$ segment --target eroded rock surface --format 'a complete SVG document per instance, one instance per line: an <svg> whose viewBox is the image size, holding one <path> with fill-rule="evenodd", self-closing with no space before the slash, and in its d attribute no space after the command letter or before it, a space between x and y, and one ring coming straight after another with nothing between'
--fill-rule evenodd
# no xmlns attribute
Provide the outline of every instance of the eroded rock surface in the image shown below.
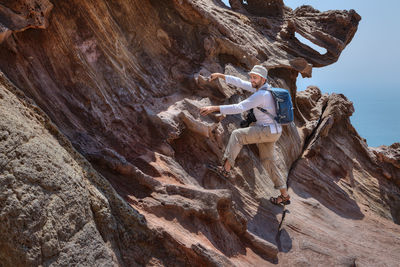
<svg viewBox="0 0 400 267"><path fill-rule="evenodd" d="M369 148L350 123L349 118L354 111L352 104L342 95L325 95L316 86L296 93L296 79L299 73L310 77L313 66L321 67L334 63L355 34L360 17L354 10L320 12L306 5L292 11L281 1L231 1L231 10L218 1L200 0L138 1L41 1L39 5L49 22L46 29L21 31L31 22L21 26L0 44L1 91L2 131L0 137L2 149L0 169L2 206L0 226L2 230L0 257L6 265L68 265L72 263L94 265L218 266L313 265L394 265L400 261L399 221L400 215L398 143L389 147ZM246 146L239 155L232 182L223 181L207 170L206 164L220 160L230 133L239 126L240 116L223 117L217 114L201 118L197 108L210 104L234 103L246 97L245 93L220 81L209 82L207 76L214 71L244 77L254 64L264 64L268 69L272 85L289 89L295 102L296 125L286 127L276 147L275 162L280 172L288 178L292 200L282 231L278 232L283 209L271 205L267 199L276 194L267 173L260 164L256 146ZM11 21L14 16L9 9L24 15L34 1L0 2L0 22ZM298 41L295 32L328 50L322 55ZM45 113L27 101L30 97ZM8 77L19 89L14 88L4 76ZM27 4L23 10L17 3Z"/></svg>
<svg viewBox="0 0 400 267"><path fill-rule="evenodd" d="M90 164L71 145L44 113L7 80L4 75L0 74L0 141L1 146L0 159L0 233L0 258L1 266L59 266L82 265L93 266L182 265L218 265L222 262L230 262L225 257L215 259L211 258L212 254L199 244L193 244L193 249L186 247L171 236L166 229L149 224L144 216L122 199L103 176L97 173ZM213 194L204 194L203 199L198 200L199 206L194 205L202 192L187 191L187 197L193 199L193 204L187 199L191 207L185 207L188 213L205 211L204 216L215 220L217 207L210 205L217 202L229 202L229 194L223 190L217 191ZM170 185L163 188L172 195L176 187ZM172 197L168 202L174 202Z"/></svg>
<svg viewBox="0 0 400 267"><path fill-rule="evenodd" d="M10 36L11 32L16 32L23 31L27 29L32 28L45 29L48 25L48 18L53 7L53 4L48 0L36 0L32 1L26 0L0 0L0 43Z"/></svg>

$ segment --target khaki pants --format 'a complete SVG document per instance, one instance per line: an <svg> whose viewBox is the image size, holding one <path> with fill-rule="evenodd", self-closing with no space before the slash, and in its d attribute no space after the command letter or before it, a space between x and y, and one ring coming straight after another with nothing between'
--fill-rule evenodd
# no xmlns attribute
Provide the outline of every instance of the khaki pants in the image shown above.
<svg viewBox="0 0 400 267"><path fill-rule="evenodd" d="M243 145L250 144L257 144L259 151L260 160L263 166L268 173L270 177L273 182L276 189L281 189L286 188L286 184L285 179L281 176L276 167L273 161L274 147L275 142L279 139L281 133L272 134L269 126L260 126L256 125L245 128L237 129L233 131L231 135L227 146L224 154L223 161L228 160L231 166L233 167L235 163L235 160L241 149Z"/></svg>

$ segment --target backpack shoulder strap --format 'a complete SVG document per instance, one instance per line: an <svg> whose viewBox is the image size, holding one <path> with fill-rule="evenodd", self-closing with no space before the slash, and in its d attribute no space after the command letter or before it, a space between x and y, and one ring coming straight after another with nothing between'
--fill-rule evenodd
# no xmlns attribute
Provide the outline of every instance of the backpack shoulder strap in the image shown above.
<svg viewBox="0 0 400 267"><path fill-rule="evenodd" d="M257 109L258 109L269 116L276 124L276 121L273 115L265 109L261 107L257 107ZM260 89L260 90L269 91L271 93L272 97L274 97L270 89L271 88L269 84L265 83L267 84L264 84Z"/></svg>
<svg viewBox="0 0 400 267"><path fill-rule="evenodd" d="M261 107L257 107L257 109L258 109L269 116L271 119L275 121L274 116L269 112L265 109Z"/></svg>

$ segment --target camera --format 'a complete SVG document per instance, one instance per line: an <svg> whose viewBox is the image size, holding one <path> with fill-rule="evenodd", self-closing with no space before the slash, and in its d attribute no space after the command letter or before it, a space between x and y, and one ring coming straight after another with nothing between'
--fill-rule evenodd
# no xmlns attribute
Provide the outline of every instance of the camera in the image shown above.
<svg viewBox="0 0 400 267"><path fill-rule="evenodd" d="M246 116L246 119L241 121L240 123L240 127L243 128L249 127L249 126L252 122L256 122L257 121L254 115L253 110L254 109L250 109Z"/></svg>

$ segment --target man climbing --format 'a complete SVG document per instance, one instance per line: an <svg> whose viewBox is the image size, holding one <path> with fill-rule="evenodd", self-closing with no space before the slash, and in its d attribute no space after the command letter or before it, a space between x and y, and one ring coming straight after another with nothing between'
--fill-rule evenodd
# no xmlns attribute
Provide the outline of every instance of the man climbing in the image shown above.
<svg viewBox="0 0 400 267"><path fill-rule="evenodd" d="M250 78L250 82L245 81L237 77L216 73L211 74L210 81L221 78L227 83L254 93L251 96L238 104L215 106L208 106L200 108L200 114L205 116L213 112L219 112L222 114L237 114L254 108L254 115L257 120L255 124L248 127L234 130L231 135L223 157L223 166L218 166L215 170L222 176L226 178L230 178L230 169L234 166L235 160L243 145L248 144L257 144L259 151L260 159L265 170L268 171L276 189L279 189L282 194L277 197L271 197L270 200L273 204L290 204L290 198L287 191L285 179L281 176L273 162L274 145L281 135L282 131L282 126L273 119L276 114L276 110L274 100L272 94L267 90L270 86L267 82L267 69L260 65L255 65L249 74ZM256 107L266 109L270 114L264 112Z"/></svg>

